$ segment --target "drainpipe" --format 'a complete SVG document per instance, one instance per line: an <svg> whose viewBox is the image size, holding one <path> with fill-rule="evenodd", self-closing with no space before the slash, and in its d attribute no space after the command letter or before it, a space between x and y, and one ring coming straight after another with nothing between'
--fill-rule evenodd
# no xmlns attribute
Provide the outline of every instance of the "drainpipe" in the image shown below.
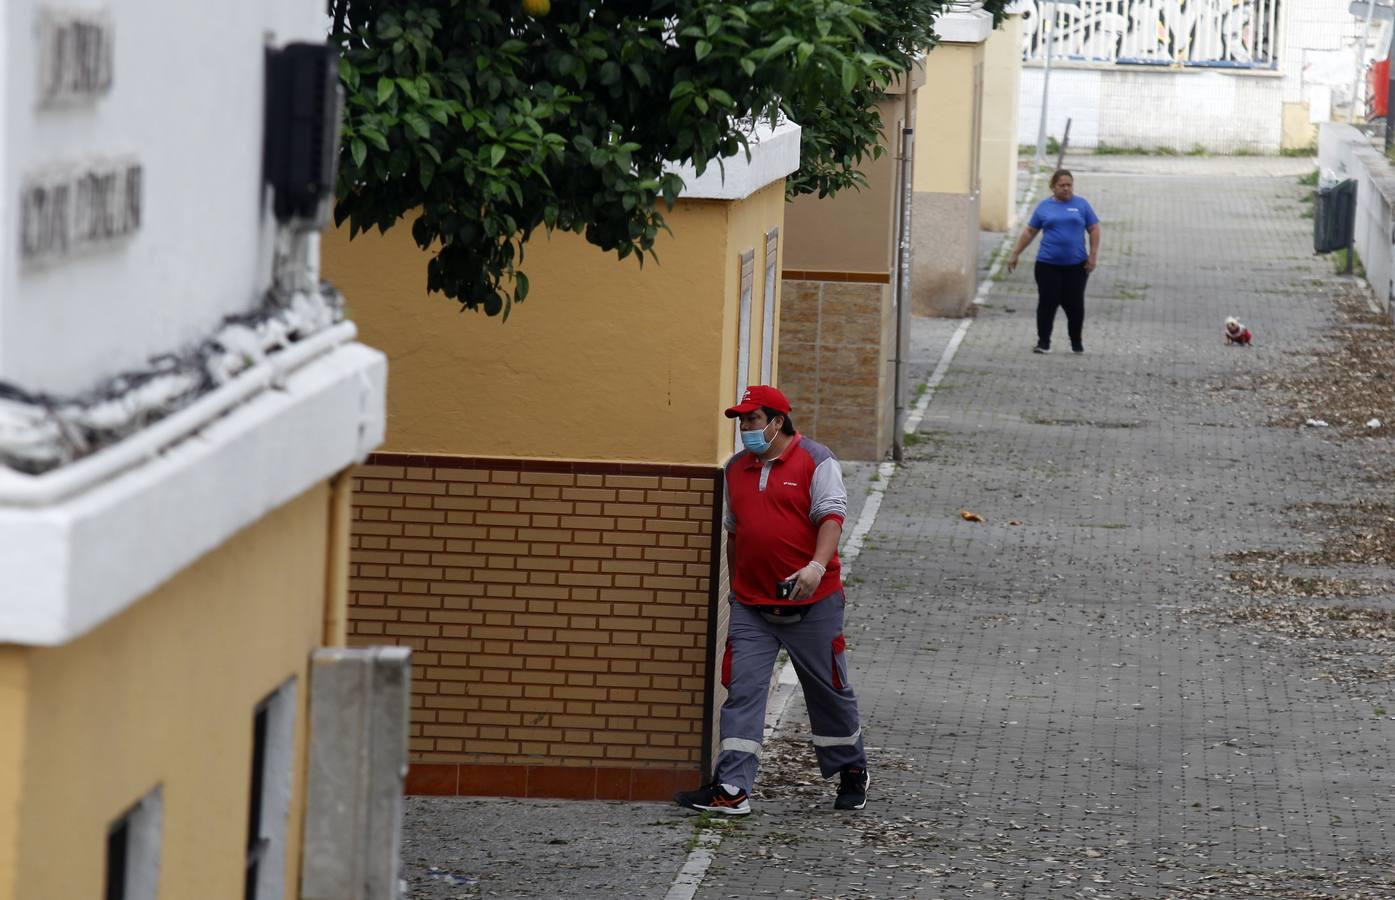
<svg viewBox="0 0 1395 900"><path fill-rule="evenodd" d="M912 104L913 64L903 76L903 121L901 145L897 233L896 341L894 364L894 395L895 407L892 452L894 461L900 462L903 457L904 428L906 419L905 360L904 346L909 332L910 289L910 238L913 186L914 130L912 126L913 108Z"/></svg>
<svg viewBox="0 0 1395 900"><path fill-rule="evenodd" d="M1034 171L1039 171L1043 164L1045 147L1052 54L1057 17L1056 0L1046 0L1038 5L1038 9L1048 11L1042 19L1042 26L1046 31L1046 41L1041 104L1036 149L1034 160Z"/></svg>
<svg viewBox="0 0 1395 900"><path fill-rule="evenodd" d="M329 483L328 540L323 643L325 647L342 647L346 645L350 530L351 526L352 472L347 468L331 478Z"/></svg>

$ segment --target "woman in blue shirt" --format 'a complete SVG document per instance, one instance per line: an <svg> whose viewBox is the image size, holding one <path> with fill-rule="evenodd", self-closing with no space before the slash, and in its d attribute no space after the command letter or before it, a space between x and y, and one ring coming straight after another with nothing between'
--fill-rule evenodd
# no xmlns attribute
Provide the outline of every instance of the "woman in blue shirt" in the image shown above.
<svg viewBox="0 0 1395 900"><path fill-rule="evenodd" d="M1009 274L1015 269L1021 253L1040 232L1043 236L1034 271L1038 292L1037 324L1038 338L1034 353L1049 353L1056 310L1060 307L1065 310L1072 350L1077 353L1083 353L1082 332L1084 313L1084 293L1089 273L1095 270L1101 234L1098 217L1085 199L1074 194L1072 173L1063 169L1052 174L1050 185L1053 195L1039 203L1009 257L1007 267Z"/></svg>

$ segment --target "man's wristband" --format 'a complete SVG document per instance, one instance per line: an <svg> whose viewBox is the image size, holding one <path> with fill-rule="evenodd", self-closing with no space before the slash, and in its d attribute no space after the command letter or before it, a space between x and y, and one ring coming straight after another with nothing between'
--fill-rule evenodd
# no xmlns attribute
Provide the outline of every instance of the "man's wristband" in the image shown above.
<svg viewBox="0 0 1395 900"><path fill-rule="evenodd" d="M814 560L810 560L807 565L815 567L819 570L820 576L826 575L826 567Z"/></svg>

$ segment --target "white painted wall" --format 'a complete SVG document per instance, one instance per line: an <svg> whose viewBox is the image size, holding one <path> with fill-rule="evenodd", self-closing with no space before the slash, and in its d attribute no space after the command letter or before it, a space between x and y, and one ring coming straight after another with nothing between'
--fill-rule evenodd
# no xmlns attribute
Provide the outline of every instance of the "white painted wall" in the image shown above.
<svg viewBox="0 0 1395 900"><path fill-rule="evenodd" d="M1064 134L1067 118L1071 120L1070 145L1076 147L1093 148L1098 144L1102 109L1100 103L1101 83L1106 70L1102 68L1065 68L1054 64L1051 75L1046 134L1060 140ZM1039 126L1043 83L1043 69L1024 63L1021 71L1017 112L1017 127L1020 144L1035 145Z"/></svg>
<svg viewBox="0 0 1395 900"><path fill-rule="evenodd" d="M1198 144L1213 152L1279 152L1284 103L1308 102L1313 123L1344 115L1351 96L1362 22L1347 12L1348 0L1290 0L1280 4L1281 46L1278 72L1198 68L1162 69L1053 61L1047 133L1060 138L1067 116L1073 117L1071 144L1087 149L1102 143L1121 147L1168 148L1184 153ZM1021 143L1035 143L1041 96L1042 67L1023 62L1017 132ZM1380 23L1373 27L1368 59L1389 40Z"/></svg>
<svg viewBox="0 0 1395 900"><path fill-rule="evenodd" d="M234 3L65 0L62 4L7 0L0 8L2 139L0 143L0 232L5 238L0 255L0 379L29 389L74 394L117 372L141 367L147 358L208 337L223 316L252 308L265 281L270 233L262 210L261 179L263 49L269 42L325 39L322 1L242 0ZM15 228L22 179L82 160L123 155L135 156L145 168L144 227L126 243L36 270L21 271ZM89 105L57 110L36 110L36 13L43 7L67 10L108 9L115 20L115 76L112 91Z"/></svg>
<svg viewBox="0 0 1395 900"><path fill-rule="evenodd" d="M1357 205L1354 234L1356 251L1366 272L1366 279L1376 299L1390 315L1395 297L1395 235L1391 232L1395 219L1395 173L1374 141L1355 128L1344 124L1331 123L1320 126L1318 148L1319 167L1324 174L1357 181Z"/></svg>
<svg viewBox="0 0 1395 900"><path fill-rule="evenodd" d="M1072 118L1070 144L1080 148L1093 148L1102 143L1115 147L1168 148L1184 154L1198 144L1214 152L1247 151L1261 153L1278 153L1282 121L1282 79L1276 75L1199 68L1163 70L1124 67L1052 65L1047 134L1061 138L1067 117ZM1042 67L1023 65L1018 117L1019 141L1024 144L1035 144L1042 91Z"/></svg>
<svg viewBox="0 0 1395 900"><path fill-rule="evenodd" d="M323 0L247 0L218 4L180 0L48 0L5 0L0 7L0 247L0 379L32 392L77 394L122 371L149 369L149 357L188 349L213 337L226 315L254 310L269 282L275 219L263 208L262 143L265 46L324 39ZM318 331L281 349L263 347L251 333L253 363L181 410L63 466L30 476L0 464L0 643L63 644L100 625L271 511L365 457L383 439L386 367L384 355L354 342L353 324L320 322ZM25 181L67 165L113 158L134 158L144 166L143 225L125 240L36 266L21 263L18 200ZM105 11L114 23L114 78L111 90L63 109L41 108L37 101L36 17L39 11ZM310 239L300 260L317 269L318 242Z"/></svg>
<svg viewBox="0 0 1395 900"><path fill-rule="evenodd" d="M1332 105L1344 113L1351 96L1357 48L1364 21L1355 18L1348 11L1349 0L1291 0L1287 8L1281 67L1284 77L1284 101L1289 102L1308 102L1313 106L1326 106L1328 96ZM1372 48L1380 47L1385 38L1385 26L1377 20L1373 25L1371 37ZM1364 98L1364 93L1358 93L1358 100ZM1314 121L1327 121L1326 117Z"/></svg>

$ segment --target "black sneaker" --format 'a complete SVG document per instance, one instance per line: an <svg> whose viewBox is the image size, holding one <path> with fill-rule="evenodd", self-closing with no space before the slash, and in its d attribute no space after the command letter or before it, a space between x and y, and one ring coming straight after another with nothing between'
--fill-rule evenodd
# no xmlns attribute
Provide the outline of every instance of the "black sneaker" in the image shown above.
<svg viewBox="0 0 1395 900"><path fill-rule="evenodd" d="M1085 352L1085 348L1081 345L1076 345L1072 347L1072 352L1077 354L1081 354Z"/></svg>
<svg viewBox="0 0 1395 900"><path fill-rule="evenodd" d="M722 785L714 781L694 791L680 792L675 795L675 802L682 807L734 816L750 814L750 810L747 791L738 788L735 794L728 793Z"/></svg>
<svg viewBox="0 0 1395 900"><path fill-rule="evenodd" d="M1032 352L1040 354L1049 354L1051 351L1050 347L1039 343L1033 347Z"/></svg>
<svg viewBox="0 0 1395 900"><path fill-rule="evenodd" d="M835 809L846 810L859 810L865 807L867 800L867 791L870 784L870 774L866 769L854 767L846 767L840 771L840 785L835 805Z"/></svg>

